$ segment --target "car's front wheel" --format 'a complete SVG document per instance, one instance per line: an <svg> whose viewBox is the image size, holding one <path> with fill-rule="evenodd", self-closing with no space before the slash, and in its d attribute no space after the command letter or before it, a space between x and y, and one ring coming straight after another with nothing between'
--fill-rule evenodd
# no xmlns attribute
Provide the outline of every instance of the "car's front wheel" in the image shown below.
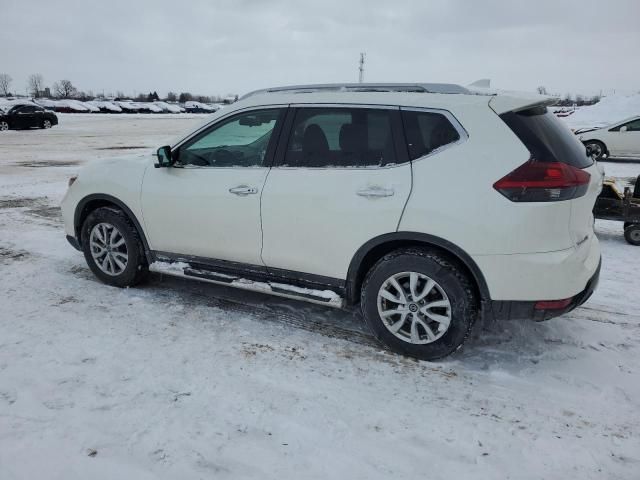
<svg viewBox="0 0 640 480"><path fill-rule="evenodd" d="M88 265L94 274L105 283L120 287L126 287L135 285L144 279L148 273L148 267L144 253L144 248L137 230L128 217L120 210L110 207L103 207L95 210L89 214L82 227L82 244L84 255Z"/></svg>
<svg viewBox="0 0 640 480"><path fill-rule="evenodd" d="M42 128L47 129L51 128L52 126L52 124L50 120L46 119L43 121Z"/></svg>
<svg viewBox="0 0 640 480"><path fill-rule="evenodd" d="M585 142L585 146L588 152L594 157L596 161L602 160L605 156L607 154L607 150L605 144L599 141L592 140Z"/></svg>
<svg viewBox="0 0 640 480"><path fill-rule="evenodd" d="M478 313L477 302L471 282L461 268L439 254L425 250L412 248L395 251L383 257L371 268L364 282L361 294L361 306L364 318L378 340L394 351L425 360L434 360L449 355L460 347L468 336Z"/></svg>

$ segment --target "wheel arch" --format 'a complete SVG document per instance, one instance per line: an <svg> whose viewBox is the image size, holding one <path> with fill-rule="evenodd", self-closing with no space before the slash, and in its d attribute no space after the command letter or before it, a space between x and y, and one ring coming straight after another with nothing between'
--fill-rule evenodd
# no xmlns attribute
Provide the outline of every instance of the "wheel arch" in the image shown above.
<svg viewBox="0 0 640 480"><path fill-rule="evenodd" d="M111 206L122 210L133 223L143 243L145 256L150 265L153 261L151 253L143 228L135 215L129 207L125 203L113 196L106 194L91 194L79 201L74 212L74 232L79 245L82 245L81 229L84 222L89 214L98 208Z"/></svg>
<svg viewBox="0 0 640 480"><path fill-rule="evenodd" d="M470 277L475 286L482 305L491 301L488 287L483 274L473 259L462 249L453 243L439 237L419 232L395 232L381 235L370 240L360 247L351 260L347 274L346 291L347 303L356 304L360 295L360 290L365 276L371 267L381 258L388 253L399 248L414 247L420 247L438 251L462 267Z"/></svg>

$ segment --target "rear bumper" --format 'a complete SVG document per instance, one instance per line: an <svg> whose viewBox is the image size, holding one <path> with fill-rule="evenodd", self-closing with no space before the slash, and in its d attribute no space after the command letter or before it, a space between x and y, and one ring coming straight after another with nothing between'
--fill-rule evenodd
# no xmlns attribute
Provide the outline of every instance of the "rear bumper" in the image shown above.
<svg viewBox="0 0 640 480"><path fill-rule="evenodd" d="M561 309L547 310L540 310L535 308L536 301L491 301L491 312L494 319L499 320L530 319L536 321L541 321L560 316L573 310L586 302L591 296L597 287L599 280L601 268L601 261L600 259L597 269L587 283L586 287L576 295L572 297L571 302L567 307Z"/></svg>

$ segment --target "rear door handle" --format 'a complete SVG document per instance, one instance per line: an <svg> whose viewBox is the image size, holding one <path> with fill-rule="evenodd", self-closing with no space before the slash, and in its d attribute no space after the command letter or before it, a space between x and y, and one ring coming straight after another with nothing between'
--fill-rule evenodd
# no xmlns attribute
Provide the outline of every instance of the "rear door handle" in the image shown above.
<svg viewBox="0 0 640 480"><path fill-rule="evenodd" d="M241 186L234 187L229 189L229 192L233 194L241 196L245 196L251 194L257 194L258 192L257 188L246 186L248 185L239 185Z"/></svg>
<svg viewBox="0 0 640 480"><path fill-rule="evenodd" d="M394 195L394 190L390 188L385 188L378 186L372 186L356 191L357 195L372 198L390 197L390 196Z"/></svg>

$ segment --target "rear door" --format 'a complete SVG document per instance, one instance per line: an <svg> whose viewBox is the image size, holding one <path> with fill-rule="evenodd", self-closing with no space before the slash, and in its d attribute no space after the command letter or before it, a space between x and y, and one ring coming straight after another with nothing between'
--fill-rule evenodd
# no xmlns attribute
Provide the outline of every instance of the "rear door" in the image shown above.
<svg viewBox="0 0 640 480"><path fill-rule="evenodd" d="M360 246L378 235L396 231L411 188L411 169L403 138L399 108L337 105L333 106L304 106L291 108L276 155L276 163L269 173L262 196L263 260L267 268L301 272L345 280L350 261Z"/></svg>
<svg viewBox="0 0 640 480"><path fill-rule="evenodd" d="M615 138L615 149L618 154L622 156L640 156L640 119L636 119L613 128L609 132L609 136Z"/></svg>

